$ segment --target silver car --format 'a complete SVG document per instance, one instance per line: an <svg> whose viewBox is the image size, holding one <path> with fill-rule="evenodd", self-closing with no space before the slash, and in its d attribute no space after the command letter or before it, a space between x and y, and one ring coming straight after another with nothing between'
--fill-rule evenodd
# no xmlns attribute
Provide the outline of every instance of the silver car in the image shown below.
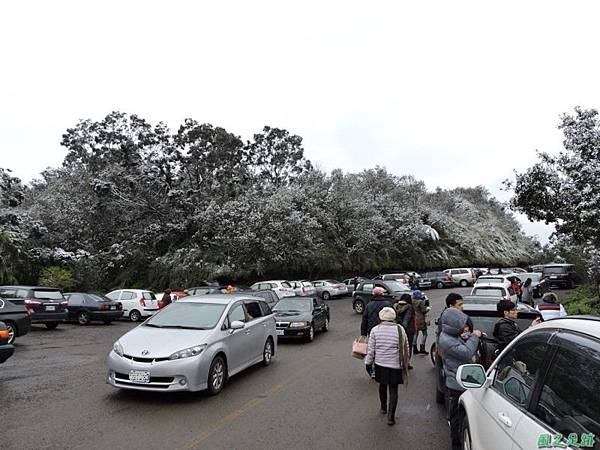
<svg viewBox="0 0 600 450"><path fill-rule="evenodd" d="M348 294L348 289L345 284L335 280L318 280L312 282L317 291L317 295L324 300L328 300L331 298L344 296Z"/></svg>
<svg viewBox="0 0 600 450"><path fill-rule="evenodd" d="M168 306L123 336L115 343L107 359L108 370L107 382L117 388L151 391L196 391L208 389L209 393L214 395L220 392L229 377L257 363L269 365L276 351L277 340L275 318L268 306L262 299L241 294L212 294L199 297L186 297Z"/></svg>
<svg viewBox="0 0 600 450"><path fill-rule="evenodd" d="M298 281L289 281L289 282L294 290L296 296L302 296L313 297L317 295L317 291L311 282L304 280L300 280Z"/></svg>

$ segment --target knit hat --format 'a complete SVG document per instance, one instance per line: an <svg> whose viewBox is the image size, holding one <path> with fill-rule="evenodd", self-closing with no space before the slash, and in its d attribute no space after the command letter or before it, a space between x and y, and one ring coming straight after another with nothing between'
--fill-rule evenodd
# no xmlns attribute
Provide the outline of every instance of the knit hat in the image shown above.
<svg viewBox="0 0 600 450"><path fill-rule="evenodd" d="M420 290L416 290L414 291L413 292L413 299L414 299L418 300L423 298L423 295L421 291Z"/></svg>
<svg viewBox="0 0 600 450"><path fill-rule="evenodd" d="M389 307L383 307L379 313L379 317L381 321L394 321L396 318L396 314L393 308Z"/></svg>

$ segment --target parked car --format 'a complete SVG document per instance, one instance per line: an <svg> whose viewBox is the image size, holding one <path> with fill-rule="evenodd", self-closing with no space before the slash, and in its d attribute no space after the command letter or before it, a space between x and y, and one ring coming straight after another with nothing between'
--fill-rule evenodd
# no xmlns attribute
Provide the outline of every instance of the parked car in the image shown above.
<svg viewBox="0 0 600 450"><path fill-rule="evenodd" d="M274 291L269 289L270 290L258 291L251 291L253 292L248 294L254 297L257 297L262 298L268 305L271 309L278 301L279 303L279 299L277 295Z"/></svg>
<svg viewBox="0 0 600 450"><path fill-rule="evenodd" d="M138 322L145 318L152 316L159 310L158 301L154 293L148 290L128 289L120 289L111 292L106 295L110 300L121 303L124 317L128 317L133 322Z"/></svg>
<svg viewBox="0 0 600 450"><path fill-rule="evenodd" d="M5 323L0 321L0 364L4 363L7 360L13 355L14 351L14 346L9 341L10 338L8 329L5 324Z"/></svg>
<svg viewBox="0 0 600 450"><path fill-rule="evenodd" d="M264 281L255 283L251 286L251 290L265 290L270 289L274 291L277 295L279 299L287 297L292 297L296 295L292 286L288 281L282 280L273 280L269 281Z"/></svg>
<svg viewBox="0 0 600 450"><path fill-rule="evenodd" d="M570 264L549 264L544 266L542 271L543 277L547 279L550 285L550 286L563 287L571 290L579 282L579 278L575 270L574 265Z"/></svg>
<svg viewBox="0 0 600 450"><path fill-rule="evenodd" d="M532 281L531 285L533 292L533 297L538 298L542 297L545 293L550 291L550 285L547 279L543 278L542 273L531 273L527 272L525 273L517 273L513 276L516 276L523 284L529 277Z"/></svg>
<svg viewBox="0 0 600 450"><path fill-rule="evenodd" d="M328 300L332 298L344 296L348 294L348 290L346 285L338 281L329 279L330 280L318 280L313 282L317 292L317 296L324 300Z"/></svg>
<svg viewBox="0 0 600 450"><path fill-rule="evenodd" d="M506 275L516 273L524 273L528 272L526 270L519 267L512 267L508 268L489 268L487 274L490 275Z"/></svg>
<svg viewBox="0 0 600 450"><path fill-rule="evenodd" d="M464 307L463 312L468 315L473 323L473 327L482 331L487 336L480 338L480 345L475 357L477 362L488 368L495 359L495 351L497 347L497 342L493 335L495 323L502 317L501 313L497 311L496 307L498 300L485 297L474 297L466 296L464 299ZM438 337L436 332L436 341L432 346L430 352L436 371L436 402L440 404L444 404L445 394L445 376L443 368L443 363L437 342ZM527 329L538 314L531 306L520 303L517 306L518 314L516 322L522 330Z"/></svg>
<svg viewBox="0 0 600 450"><path fill-rule="evenodd" d="M76 293L68 293L64 294L68 301L68 319L76 321L81 325L86 325L93 321L100 321L109 324L123 316L123 312L121 303L112 300L107 297L98 294L82 293L74 292Z"/></svg>
<svg viewBox="0 0 600 450"><path fill-rule="evenodd" d="M45 325L49 329L55 329L59 324L64 322L67 318L67 302L59 289L53 288L34 286L0 286L0 298L7 300L16 305L25 306L31 313L31 323L36 324L40 323Z"/></svg>
<svg viewBox="0 0 600 450"><path fill-rule="evenodd" d="M471 269L467 268L457 268L453 269L447 269L443 271L453 279L454 283L462 287L466 287L474 284L476 279L475 275Z"/></svg>
<svg viewBox="0 0 600 450"><path fill-rule="evenodd" d="M342 283L346 285L349 297L350 296L352 296L355 290L355 287L357 287L359 283L367 279L362 277L356 277L358 278L353 278L345 279ZM356 279L356 284L355 285L355 281Z"/></svg>
<svg viewBox="0 0 600 450"><path fill-rule="evenodd" d="M14 344L16 338L24 335L28 333L30 329L31 321L30 317L31 313L24 305L17 305L8 300L0 299L0 321L2 321L8 332L8 344Z"/></svg>
<svg viewBox="0 0 600 450"><path fill-rule="evenodd" d="M393 281L397 281L402 283L404 284L408 284L409 280L409 276L407 272L399 272L395 273L391 273L379 275L378 276L374 278L374 280Z"/></svg>
<svg viewBox="0 0 600 450"><path fill-rule="evenodd" d="M451 276L444 272L428 272L423 274L423 276L431 281L432 287L439 289L453 287L455 284Z"/></svg>
<svg viewBox="0 0 600 450"><path fill-rule="evenodd" d="M298 281L289 281L292 287L296 296L308 296L313 297L317 295L317 291L313 284L309 281L305 280L300 280Z"/></svg>
<svg viewBox="0 0 600 450"><path fill-rule="evenodd" d="M474 284L474 287L481 286L494 285L498 285L498 284L502 285L506 287L510 287L511 285L510 275L483 275L478 278Z"/></svg>
<svg viewBox="0 0 600 450"><path fill-rule="evenodd" d="M184 292L188 295L203 295L213 293L212 288L218 288L220 285L220 283L216 281L205 281L198 284L198 286L193 287L185 289Z"/></svg>
<svg viewBox="0 0 600 450"><path fill-rule="evenodd" d="M326 332L329 330L330 318L330 312L329 307L321 298L299 297L291 297L280 300L273 308L273 312L276 320L277 334L279 338L299 338L304 339L309 342L313 342L317 329Z"/></svg>
<svg viewBox="0 0 600 450"><path fill-rule="evenodd" d="M502 299L511 301L516 304L518 301L518 297L512 289L511 287L508 287L502 284L488 284L484 285L477 285L472 288L470 296L490 297L495 299L496 303Z"/></svg>
<svg viewBox="0 0 600 450"><path fill-rule="evenodd" d="M430 289L432 286L432 280L427 277L416 272L414 272L410 271L406 273L409 277L409 282L411 277L416 280L416 284L415 288L422 289Z"/></svg>
<svg viewBox="0 0 600 450"><path fill-rule="evenodd" d="M353 308L357 314L362 314L366 306L372 299L372 291L374 287L380 287L384 289L384 296L391 301L398 300L401 295L405 293L411 294L412 290L406 284L396 281L370 280L366 280L360 283L353 295Z"/></svg>
<svg viewBox="0 0 600 450"><path fill-rule="evenodd" d="M459 399L462 448L494 450L515 449L532 449L545 447L564 448L598 448L600 431L600 339L600 322L598 317L570 317L551 320L530 328L519 335L497 358L489 368L476 364L461 365L457 372L457 381L466 390Z"/></svg>
<svg viewBox="0 0 600 450"><path fill-rule="evenodd" d="M272 311L264 301L243 293L209 295L198 297L187 297L172 304L117 340L107 358L107 382L116 388L162 392L208 390L211 395L218 394L223 388L228 378L257 363L268 366L276 352L277 341L275 321Z"/></svg>

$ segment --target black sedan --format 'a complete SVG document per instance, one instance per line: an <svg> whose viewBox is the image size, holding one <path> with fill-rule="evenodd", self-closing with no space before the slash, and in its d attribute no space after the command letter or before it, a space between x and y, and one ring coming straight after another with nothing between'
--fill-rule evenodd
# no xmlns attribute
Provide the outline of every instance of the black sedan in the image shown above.
<svg viewBox="0 0 600 450"><path fill-rule="evenodd" d="M0 364L5 362L9 358L11 357L14 352L14 346L9 343L9 333L7 328L3 322L0 322Z"/></svg>
<svg viewBox="0 0 600 450"><path fill-rule="evenodd" d="M303 297L287 297L280 300L272 309L275 316L278 338L300 338L312 343L317 329L325 332L329 330L330 318L330 310L328 305L320 298Z"/></svg>
<svg viewBox="0 0 600 450"><path fill-rule="evenodd" d="M123 313L121 303L112 300L102 295L97 294L79 293L68 293L64 295L68 300L68 316L69 320L75 320L81 325L86 325L92 321L101 321L107 324L122 317Z"/></svg>
<svg viewBox="0 0 600 450"><path fill-rule="evenodd" d="M0 299L0 321L4 322L6 328L9 336L8 343L13 344L16 338L24 335L28 333L30 329L31 323L30 317L31 313L24 305L17 305L8 300Z"/></svg>

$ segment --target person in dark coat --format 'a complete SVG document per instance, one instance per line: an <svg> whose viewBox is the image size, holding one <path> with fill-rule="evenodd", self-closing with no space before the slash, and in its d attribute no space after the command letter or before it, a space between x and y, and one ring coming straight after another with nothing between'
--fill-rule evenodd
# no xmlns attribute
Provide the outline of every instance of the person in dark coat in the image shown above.
<svg viewBox="0 0 600 450"><path fill-rule="evenodd" d="M409 358L412 357L414 338L416 330L415 321L415 311L413 305L412 296L409 294L402 294L399 301L394 306L396 313L396 322L402 326L406 332L408 339L410 348L409 351ZM412 369L410 362L408 368Z"/></svg>
<svg viewBox="0 0 600 450"><path fill-rule="evenodd" d="M171 296L171 291L172 290L168 289L164 291L164 292L160 302L160 307L163 308L172 303Z"/></svg>
<svg viewBox="0 0 600 450"><path fill-rule="evenodd" d="M383 295L385 291L380 287L375 287L372 291L372 300L367 305L364 310L361 323L361 336L368 336L372 329L380 323L379 312L385 307L392 306L390 301L386 299ZM366 365L367 374L374 378L373 365Z"/></svg>
<svg viewBox="0 0 600 450"><path fill-rule="evenodd" d="M493 335L497 341L497 352L498 354L504 350L522 331L516 322L518 315L517 307L511 300L501 300L497 305L497 310L503 314L503 317L497 321L494 327ZM539 317L532 321L531 325L534 326L541 322Z"/></svg>

